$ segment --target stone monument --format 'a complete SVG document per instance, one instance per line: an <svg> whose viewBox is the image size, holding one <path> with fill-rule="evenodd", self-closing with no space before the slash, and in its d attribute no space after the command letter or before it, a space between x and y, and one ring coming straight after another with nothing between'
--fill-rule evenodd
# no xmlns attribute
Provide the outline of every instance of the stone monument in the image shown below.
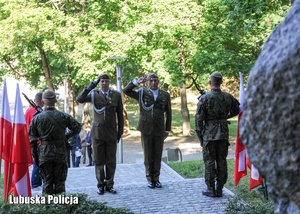
<svg viewBox="0 0 300 214"><path fill-rule="evenodd" d="M300 213L300 0L295 0L290 10L287 14L283 22L276 27L264 45L264 47L250 73L245 94L244 112L241 121L241 138L247 149L248 155L250 160L265 179L267 183L269 194L274 200L276 204L274 213Z"/></svg>

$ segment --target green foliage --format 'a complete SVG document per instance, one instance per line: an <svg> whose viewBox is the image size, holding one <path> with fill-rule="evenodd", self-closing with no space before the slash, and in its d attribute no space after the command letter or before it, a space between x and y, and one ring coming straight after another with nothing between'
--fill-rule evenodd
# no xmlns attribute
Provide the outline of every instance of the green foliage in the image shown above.
<svg viewBox="0 0 300 214"><path fill-rule="evenodd" d="M250 204L243 203L243 198L236 196L234 197L229 199L226 207L225 212L229 214L241 214L239 213L248 214L273 214L274 212L274 202L270 200L262 200L253 205L248 205Z"/></svg>
<svg viewBox="0 0 300 214"><path fill-rule="evenodd" d="M229 134L230 138L236 138L237 124L237 118L238 120L237 115L236 117L229 119L230 123L228 126L229 130Z"/></svg>
<svg viewBox="0 0 300 214"><path fill-rule="evenodd" d="M194 56L195 67L194 72L199 74L203 73L207 73L211 71L219 71L228 76L237 78L240 70L243 74L248 74L259 54L263 44L267 37L283 18L290 7L290 1L271 1L249 0L245 1L237 0L209 0L202 1L203 9L203 18L200 27L201 33L197 39L198 49Z"/></svg>
<svg viewBox="0 0 300 214"><path fill-rule="evenodd" d="M84 2L77 1L69 2L27 1L19 1L18 4L3 2L1 9L2 13L1 20L9 22L2 22L3 26L7 26L9 34L21 39L24 44L18 47L26 47L33 41L37 41L42 44L45 50L53 51L55 64L68 66L79 72L84 71L91 74L95 73L95 68L113 72L113 64L106 61L108 57L115 55L128 55L135 63L137 68L142 72L148 69L155 70L164 77L166 82L180 86L184 72L198 72L202 70L209 72L216 69L223 71L228 68L228 63L233 63L247 64L249 60L244 55L240 55L236 52L248 47L246 43L240 43L246 35L242 33L235 33L239 28L234 29L232 22L242 21L247 17L251 17L259 23L263 14L278 14L278 17L283 17L289 5L289 1L276 1L276 6L258 1L247 1L247 3L238 0L216 1L207 0L200 3L191 0L179 1L165 1L159 0L154 2L144 1L118 1L108 2L103 0ZM80 75L75 82L83 77L85 83L89 76ZM67 67L61 67L60 72L66 73ZM12 19L11 14L20 14ZM92 69L85 67L88 62ZM261 16L253 16L252 12ZM16 58L21 59L23 53ZM33 57L29 62L35 61ZM39 58L37 53L35 59ZM23 69L28 71L32 69Z"/></svg>
<svg viewBox="0 0 300 214"><path fill-rule="evenodd" d="M0 79L7 75L12 75L18 79L22 77L34 88L43 89L52 85L56 90L66 78L70 90L75 97L81 89L103 72L109 73L112 77L112 83L115 79L115 63L108 59L113 56L127 56L128 60L124 61L123 81L127 83L135 77L142 76L151 71L156 71L161 78L161 82L175 87L190 86L192 81L189 75L198 77L197 82L202 86L206 86L208 75L213 71L220 71L225 76L237 81L239 70L246 77L258 56L263 44L267 37L282 19L291 5L291 1L285 0L275 1L243 0L160 0L152 1L144 0L138 1L134 0L124 1L119 0L111 1L104 0L76 1L18 0L20 1L0 0Z"/></svg>
<svg viewBox="0 0 300 214"><path fill-rule="evenodd" d="M126 107L128 120L130 121L130 127L128 127L132 130L136 130L137 124L138 126L139 112L139 106L136 100L130 99L125 103L127 104Z"/></svg>

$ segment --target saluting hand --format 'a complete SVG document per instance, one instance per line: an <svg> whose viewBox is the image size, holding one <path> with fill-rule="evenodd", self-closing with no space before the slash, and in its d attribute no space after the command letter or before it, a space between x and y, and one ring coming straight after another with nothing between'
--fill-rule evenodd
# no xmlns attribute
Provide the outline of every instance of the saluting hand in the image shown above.
<svg viewBox="0 0 300 214"><path fill-rule="evenodd" d="M88 87L87 88L88 90L92 90L93 89L99 84L100 80L100 78L98 78L98 79L90 83Z"/></svg>
<svg viewBox="0 0 300 214"><path fill-rule="evenodd" d="M141 77L137 80L138 84L139 84L147 82L147 78L145 77Z"/></svg>

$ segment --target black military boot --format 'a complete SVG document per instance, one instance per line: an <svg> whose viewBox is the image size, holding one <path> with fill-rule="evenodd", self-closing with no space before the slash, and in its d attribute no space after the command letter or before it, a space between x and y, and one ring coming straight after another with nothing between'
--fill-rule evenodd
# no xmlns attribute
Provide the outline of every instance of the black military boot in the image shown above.
<svg viewBox="0 0 300 214"><path fill-rule="evenodd" d="M103 195L104 193L104 191L105 185L103 185L99 187L97 191L97 192L99 195Z"/></svg>
<svg viewBox="0 0 300 214"><path fill-rule="evenodd" d="M222 197L222 192L223 186L217 185L216 192L216 197Z"/></svg>
<svg viewBox="0 0 300 214"><path fill-rule="evenodd" d="M209 197L216 197L215 189L213 188L207 188L206 190L202 191L202 194Z"/></svg>

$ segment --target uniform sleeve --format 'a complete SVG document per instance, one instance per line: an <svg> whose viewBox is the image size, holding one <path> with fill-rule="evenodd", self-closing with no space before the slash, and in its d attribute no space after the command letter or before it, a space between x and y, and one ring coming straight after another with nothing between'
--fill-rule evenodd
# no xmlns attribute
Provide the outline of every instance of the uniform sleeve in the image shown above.
<svg viewBox="0 0 300 214"><path fill-rule="evenodd" d="M204 107L205 103L203 97L200 97L197 106L195 117L195 127L196 131L197 131L202 134L204 127L204 122L206 118L205 111L204 112Z"/></svg>
<svg viewBox="0 0 300 214"><path fill-rule="evenodd" d="M76 98L76 101L80 103L91 102L91 92L93 91L86 89L88 88L83 88L85 89L81 92L80 93Z"/></svg>
<svg viewBox="0 0 300 214"><path fill-rule="evenodd" d="M138 101L139 99L139 92L134 90L133 89L137 86L132 82L130 82L123 90L124 94L125 94L130 97L133 98Z"/></svg>
<svg viewBox="0 0 300 214"><path fill-rule="evenodd" d="M231 110L230 110L228 118L234 117L234 116L238 115L240 110L239 105L240 105L239 101L232 96L232 103Z"/></svg>
<svg viewBox="0 0 300 214"><path fill-rule="evenodd" d="M122 98L120 94L118 101L117 111L116 114L117 112L118 128L118 136L119 136L123 135L124 129L124 122L123 111L123 107Z"/></svg>
<svg viewBox="0 0 300 214"><path fill-rule="evenodd" d="M35 117L30 124L28 132L29 138L32 154L35 158L36 157L38 153L37 148L38 137L39 138L38 132L36 128L37 127L36 124L36 117Z"/></svg>
<svg viewBox="0 0 300 214"><path fill-rule="evenodd" d="M166 112L166 126L165 131L166 131L170 132L171 130L172 117L172 113L171 102L170 95L171 94L167 93L168 99L167 97Z"/></svg>
<svg viewBox="0 0 300 214"><path fill-rule="evenodd" d="M73 137L74 136L80 133L82 126L82 124L76 120L76 119L71 116L67 114L66 114L68 118L69 123L67 127L70 130L67 136L67 138Z"/></svg>

